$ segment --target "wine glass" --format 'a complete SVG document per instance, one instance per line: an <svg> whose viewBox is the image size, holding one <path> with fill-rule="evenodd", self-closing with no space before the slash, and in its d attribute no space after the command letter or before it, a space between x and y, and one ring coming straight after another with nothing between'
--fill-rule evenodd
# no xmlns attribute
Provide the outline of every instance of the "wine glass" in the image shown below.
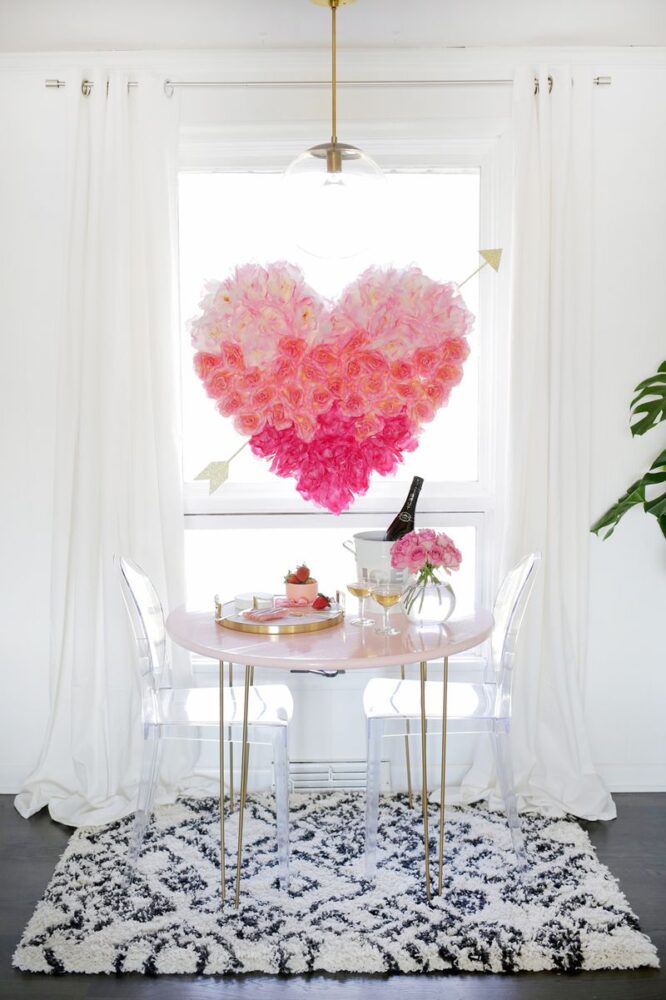
<svg viewBox="0 0 666 1000"><path fill-rule="evenodd" d="M366 580L360 580L347 584L347 591L359 600L359 612L357 617L350 620L350 624L362 627L370 626L374 624L374 620L367 617L365 610L365 602L371 592L371 588L370 583Z"/></svg>
<svg viewBox="0 0 666 1000"><path fill-rule="evenodd" d="M400 630L389 625L389 609L398 603L401 597L402 589L401 584L386 582L373 584L371 592L372 598L382 607L383 615L383 622L382 627L376 629L376 633L388 635L396 635L400 633Z"/></svg>

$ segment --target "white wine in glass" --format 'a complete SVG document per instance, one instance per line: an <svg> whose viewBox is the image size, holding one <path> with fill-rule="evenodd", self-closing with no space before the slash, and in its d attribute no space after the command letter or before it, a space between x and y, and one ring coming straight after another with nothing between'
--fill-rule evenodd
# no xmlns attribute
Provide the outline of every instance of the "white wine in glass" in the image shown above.
<svg viewBox="0 0 666 1000"><path fill-rule="evenodd" d="M389 609L394 606L399 602L402 590L400 586L392 583L383 583L373 586L371 593L373 600L382 607L383 615L383 622L382 627L375 629L380 634L391 635L395 635L399 634L400 630L389 625Z"/></svg>
<svg viewBox="0 0 666 1000"><path fill-rule="evenodd" d="M347 585L347 591L359 600L359 612L357 617L350 620L350 624L355 626L366 627L374 624L374 620L367 617L365 610L365 603L371 592L370 584L366 581L356 581Z"/></svg>

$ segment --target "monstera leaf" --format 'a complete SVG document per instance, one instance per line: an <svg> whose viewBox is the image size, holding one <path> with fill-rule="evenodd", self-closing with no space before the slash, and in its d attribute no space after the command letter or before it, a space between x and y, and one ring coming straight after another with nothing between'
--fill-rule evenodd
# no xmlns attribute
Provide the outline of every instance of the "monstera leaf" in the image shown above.
<svg viewBox="0 0 666 1000"><path fill-rule="evenodd" d="M663 534L666 539L666 448L657 457L648 471L638 480L629 486L625 493L593 524L590 530L597 535L606 529L602 539L610 537L621 519L631 508L641 505L645 512L654 515ZM641 435L666 419L666 360L659 367L656 374L643 381L636 387L631 406L632 419L631 428L632 435Z"/></svg>
<svg viewBox="0 0 666 1000"><path fill-rule="evenodd" d="M609 510L591 526L591 531L597 534L607 528L603 535L603 539L610 537L620 520L628 510L637 505L642 505L645 511L654 515L657 519L662 532L666 538L666 449L658 457L645 475L630 486L627 490ZM646 491L649 486L663 486L664 490L658 495L650 499L646 498Z"/></svg>
<svg viewBox="0 0 666 1000"><path fill-rule="evenodd" d="M634 421L631 425L632 435L641 435L666 418L666 360L659 367L656 374L638 384L635 390L636 394L631 404L632 417Z"/></svg>

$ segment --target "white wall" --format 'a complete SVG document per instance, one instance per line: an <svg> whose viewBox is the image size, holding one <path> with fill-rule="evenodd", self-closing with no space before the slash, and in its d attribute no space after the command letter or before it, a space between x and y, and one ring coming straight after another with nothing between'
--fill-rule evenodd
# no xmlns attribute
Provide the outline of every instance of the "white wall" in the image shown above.
<svg viewBox="0 0 666 1000"><path fill-rule="evenodd" d="M0 69L0 469L2 473L0 508L0 789L12 789L36 762L48 713L48 634L51 515L54 443L55 381L62 287L65 172L64 104L43 88L44 72L5 72Z"/></svg>
<svg viewBox="0 0 666 1000"><path fill-rule="evenodd" d="M0 0L0 51L141 50L254 47L309 47L328 44L329 14L306 0ZM339 14L340 45L387 47L438 45L450 47L568 45L666 45L666 5L660 0L455 0L362 0Z"/></svg>
<svg viewBox="0 0 666 1000"><path fill-rule="evenodd" d="M43 88L44 77L56 76L70 60L55 53L49 57L0 57L0 300L1 456L5 480L0 500L2 542L0 566L0 790L14 790L37 759L46 717L48 681L48 572L54 388L64 213L65 144L62 123L65 94ZM666 355L666 294L661 253L666 212L663 178L666 174L666 135L663 96L666 92L666 51L646 53L596 52L539 53L539 58L587 60L614 80L610 88L595 88L595 136L596 238L593 298L595 306L594 455L592 516L601 512L657 451L659 432L632 442L626 423L631 388ZM606 544L591 538L589 661L586 670L586 703L595 759L613 788L666 788L666 743L662 721L665 690L663 625L666 602L666 545L653 522L636 512ZM497 50L486 53L439 53L432 75L506 76L527 53ZM130 65L158 64L165 74L212 72L223 56L118 56ZM372 59L348 57L348 68L385 75L387 63L403 74L393 54ZM497 119L479 117L474 127L488 135ZM269 54L254 53L254 66L270 62ZM368 108L377 108L385 96L374 91ZM439 91L441 102L452 101L451 92ZM317 115L305 97L304 114ZM209 93L207 101L223 100ZM35 70L17 69L27 63Z"/></svg>
<svg viewBox="0 0 666 1000"><path fill-rule="evenodd" d="M666 283L664 276L666 205L666 68L650 67L613 71L613 86L595 96L595 183L594 336L592 514L596 519L649 465L664 446L664 426L632 440L628 427L628 408L634 386L653 372L666 357ZM666 544L655 519L638 510L628 514L608 541L591 540L590 613L586 706L595 760L609 784L615 789L666 788Z"/></svg>

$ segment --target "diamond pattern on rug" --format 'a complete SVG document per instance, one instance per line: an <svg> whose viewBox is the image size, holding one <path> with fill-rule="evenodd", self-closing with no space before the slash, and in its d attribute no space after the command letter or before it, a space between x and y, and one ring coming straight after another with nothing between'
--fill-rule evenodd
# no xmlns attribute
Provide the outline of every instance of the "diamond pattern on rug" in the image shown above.
<svg viewBox="0 0 666 1000"><path fill-rule="evenodd" d="M23 971L61 973L229 974L250 973L296 974L314 971L362 973L432 972L449 970L500 973L521 971L623 969L659 965L655 947L645 935L613 876L599 861L585 831L574 821L528 815L522 818L530 865L523 875L516 868L504 815L479 806L447 808L444 894L428 904L425 898L421 812L401 795L381 799L377 882L365 878L363 861L364 797L355 792L291 796L291 879L288 894L278 888L274 802L269 794L254 796L247 804L241 905L237 912L232 904L238 812L227 816L227 901L221 909L219 885L219 805L216 799L182 799L173 805L159 807L147 833L136 876L127 891L121 882L132 817L101 827L80 828L73 835L15 952L14 965ZM433 860L437 843L437 812L434 808L430 832Z"/></svg>

